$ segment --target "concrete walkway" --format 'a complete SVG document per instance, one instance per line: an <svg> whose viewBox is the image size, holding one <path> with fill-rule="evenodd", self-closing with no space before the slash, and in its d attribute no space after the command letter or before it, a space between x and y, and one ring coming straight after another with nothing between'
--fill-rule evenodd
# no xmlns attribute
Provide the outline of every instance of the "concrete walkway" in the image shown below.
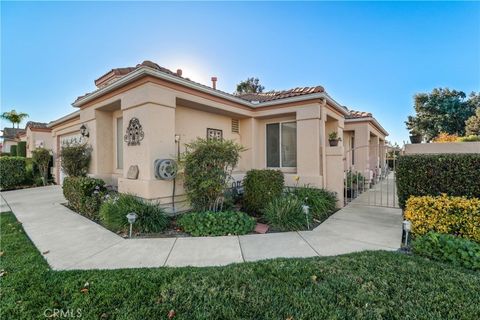
<svg viewBox="0 0 480 320"><path fill-rule="evenodd" d="M401 209L373 207L352 203L336 213L314 230L310 231L250 235L241 236L137 239L124 239L93 222L60 205L65 202L59 185L13 191L2 192L2 211L11 208L33 242L46 259L51 267L56 270L79 269L104 269L173 266L212 266L282 257L303 257L335 255L365 250L395 250L399 247L401 239Z"/></svg>

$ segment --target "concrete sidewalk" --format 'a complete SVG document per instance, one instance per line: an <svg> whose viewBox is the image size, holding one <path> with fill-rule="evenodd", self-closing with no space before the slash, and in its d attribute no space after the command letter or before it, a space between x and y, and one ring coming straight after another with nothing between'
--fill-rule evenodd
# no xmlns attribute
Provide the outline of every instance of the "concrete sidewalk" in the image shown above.
<svg viewBox="0 0 480 320"><path fill-rule="evenodd" d="M283 257L303 257L335 255L365 250L397 250L401 240L401 209L370 207L353 203L337 212L315 229L310 231L247 235L242 236L138 239L124 239L99 225L61 205L65 200L58 185L38 188L2 192L2 211L10 207L39 251L43 254L52 268L56 270L79 269L105 269L170 266L214 266L247 261L252 261Z"/></svg>

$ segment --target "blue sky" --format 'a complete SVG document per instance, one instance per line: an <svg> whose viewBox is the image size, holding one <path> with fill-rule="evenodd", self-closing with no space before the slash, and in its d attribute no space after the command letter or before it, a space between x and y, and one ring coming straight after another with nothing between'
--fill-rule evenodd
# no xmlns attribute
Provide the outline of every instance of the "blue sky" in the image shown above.
<svg viewBox="0 0 480 320"><path fill-rule="evenodd" d="M285 89L293 87L321 85L340 103L354 109L371 112L390 133L390 140L401 142L409 138L403 122L413 111L412 96L418 92L427 92L436 87L447 87L470 92L480 89L480 3L416 2L368 2L242 3L137 3L87 2L15 3L1 2L1 112L14 108L30 114L30 120L47 122L75 110L70 105L76 97L94 89L93 80L112 68L135 65L147 58L173 70L182 68L185 76L208 85L211 76L217 76L219 89L233 93L236 83L250 76L258 76L266 89Z"/></svg>

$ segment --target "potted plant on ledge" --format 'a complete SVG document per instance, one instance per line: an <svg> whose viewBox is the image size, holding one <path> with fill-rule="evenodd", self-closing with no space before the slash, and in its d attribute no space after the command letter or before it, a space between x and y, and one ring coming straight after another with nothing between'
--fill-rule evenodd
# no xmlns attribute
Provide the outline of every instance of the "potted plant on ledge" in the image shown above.
<svg viewBox="0 0 480 320"><path fill-rule="evenodd" d="M338 137L338 133L336 131L329 133L329 145L333 147L334 146L338 146L338 142L342 140L340 139L342 138Z"/></svg>
<svg viewBox="0 0 480 320"><path fill-rule="evenodd" d="M412 144L416 144L421 143L423 139L422 135L419 131L415 129L411 129L410 132L410 140Z"/></svg>

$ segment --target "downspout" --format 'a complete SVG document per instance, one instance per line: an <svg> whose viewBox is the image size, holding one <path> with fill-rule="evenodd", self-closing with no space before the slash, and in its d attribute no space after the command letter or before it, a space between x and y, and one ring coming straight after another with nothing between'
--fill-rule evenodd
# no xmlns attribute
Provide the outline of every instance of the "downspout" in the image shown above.
<svg viewBox="0 0 480 320"><path fill-rule="evenodd" d="M176 214L175 202L176 184L176 176L173 180L172 200L172 206L173 214ZM180 156L180 135L175 135L175 142L177 146L177 162L179 162Z"/></svg>

